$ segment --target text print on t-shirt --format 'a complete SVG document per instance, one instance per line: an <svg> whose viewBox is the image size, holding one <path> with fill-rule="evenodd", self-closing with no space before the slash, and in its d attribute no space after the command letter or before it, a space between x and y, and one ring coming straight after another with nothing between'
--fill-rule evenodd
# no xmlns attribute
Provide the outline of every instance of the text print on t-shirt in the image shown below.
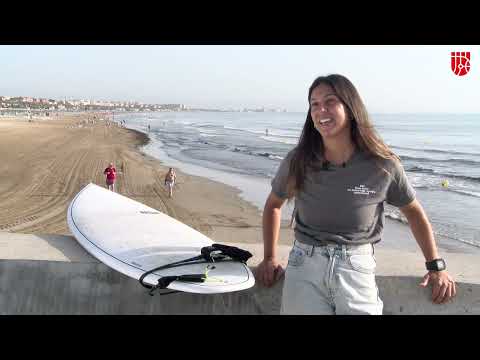
<svg viewBox="0 0 480 360"><path fill-rule="evenodd" d="M355 194L362 195L366 195L373 194L377 193L373 190L370 190L369 188L364 185L358 185L360 186L355 186L355 188L351 189L347 189L347 191L352 192Z"/></svg>

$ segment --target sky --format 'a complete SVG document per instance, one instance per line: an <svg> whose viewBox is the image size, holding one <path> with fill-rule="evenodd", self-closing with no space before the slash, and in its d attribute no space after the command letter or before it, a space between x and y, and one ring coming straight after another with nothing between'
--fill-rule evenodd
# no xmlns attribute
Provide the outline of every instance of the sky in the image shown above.
<svg viewBox="0 0 480 360"><path fill-rule="evenodd" d="M370 113L480 113L480 65L475 60L480 57L480 46L459 45L437 46L372 46L268 45L197 45L136 45L128 46L98 45L84 46L74 45L38 46L0 45L0 96L27 96L58 99L66 98L121 101L136 101L146 103L178 103L193 107L224 108L253 108L258 107L277 108L303 112L308 109L307 96L309 87L317 76L338 73L346 76L354 83ZM451 51L471 51L471 68L466 76L456 76L451 69Z"/></svg>

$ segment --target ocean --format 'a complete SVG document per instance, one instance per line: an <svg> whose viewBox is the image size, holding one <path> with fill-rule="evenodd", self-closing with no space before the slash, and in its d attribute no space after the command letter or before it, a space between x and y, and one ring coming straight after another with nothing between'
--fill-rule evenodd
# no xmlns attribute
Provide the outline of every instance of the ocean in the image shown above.
<svg viewBox="0 0 480 360"><path fill-rule="evenodd" d="M115 114L115 121L125 120L127 127L148 133L151 141L144 149L146 153L159 159L167 166L174 166L187 173L206 177L237 187L241 192L241 196L261 209L270 190L270 182L283 157L297 144L307 113L265 112L186 112L167 112ZM372 114L371 118L378 132L395 153L400 156L408 177L432 224L435 233L452 240L480 248L480 114ZM386 216L402 223L407 222L396 208L387 206ZM290 217L292 206L288 205L283 213L285 219Z"/></svg>

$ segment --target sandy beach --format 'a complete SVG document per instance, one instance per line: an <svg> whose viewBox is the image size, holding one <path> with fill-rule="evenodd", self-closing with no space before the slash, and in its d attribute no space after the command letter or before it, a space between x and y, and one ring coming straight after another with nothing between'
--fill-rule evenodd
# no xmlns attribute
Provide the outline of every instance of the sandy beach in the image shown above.
<svg viewBox="0 0 480 360"><path fill-rule="evenodd" d="M149 141L145 134L116 126L108 126L105 121L98 121L94 124L85 124L88 114L77 114L29 122L24 118L0 118L0 152L2 156L0 167L0 231L35 234L70 234L66 220L67 207L78 191L89 182L105 186L103 171L111 161L115 163L118 175L116 191L174 217L219 242L262 243L261 211L239 197L239 191L226 185L203 178L184 174L177 171L177 184L173 199L169 198L163 180L169 164L163 164L143 153L138 149ZM280 238L280 244L291 244L294 232L283 223Z"/></svg>
<svg viewBox="0 0 480 360"><path fill-rule="evenodd" d="M62 116L38 119L30 123L25 117L9 118L0 118L0 152L2 156L0 167L0 231L30 234L46 234L71 235L66 222L66 213L69 203L81 188L90 182L105 187L103 171L110 162L114 162L118 175L116 191L178 219L220 243L263 243L261 211L256 207L239 196L240 191L233 187L202 177L190 175L177 171L177 183L173 198L169 198L163 180L169 166L142 152L140 148L149 141L146 134L102 121L91 124L86 121L92 114L74 114ZM408 227L387 219L383 239L378 247L418 253L421 260L421 252ZM441 253L463 253L480 254L479 248L438 236L436 240ZM278 244L288 245L293 243L293 230L283 221Z"/></svg>

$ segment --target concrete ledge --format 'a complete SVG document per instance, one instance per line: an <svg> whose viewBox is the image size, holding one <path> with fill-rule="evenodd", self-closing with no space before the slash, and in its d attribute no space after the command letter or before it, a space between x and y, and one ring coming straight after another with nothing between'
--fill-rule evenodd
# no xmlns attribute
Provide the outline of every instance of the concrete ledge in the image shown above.
<svg viewBox="0 0 480 360"><path fill-rule="evenodd" d="M31 235L0 232L0 314L279 314L282 285L281 281L271 288L265 288L258 285L248 290L234 293L213 295L197 295L182 293L151 297L136 281L108 268L84 251L73 237L53 235ZM480 314L480 288L476 255L451 253L447 256L450 273L457 279L457 296L454 302L443 305L434 305L430 300L431 290L420 288L418 284L424 274L421 253L378 249L376 253L378 264L377 281L384 304L384 314ZM233 244L251 251L255 256L248 262L253 268L260 261L263 247L259 244ZM282 245L279 255L282 263L286 264L290 248Z"/></svg>

